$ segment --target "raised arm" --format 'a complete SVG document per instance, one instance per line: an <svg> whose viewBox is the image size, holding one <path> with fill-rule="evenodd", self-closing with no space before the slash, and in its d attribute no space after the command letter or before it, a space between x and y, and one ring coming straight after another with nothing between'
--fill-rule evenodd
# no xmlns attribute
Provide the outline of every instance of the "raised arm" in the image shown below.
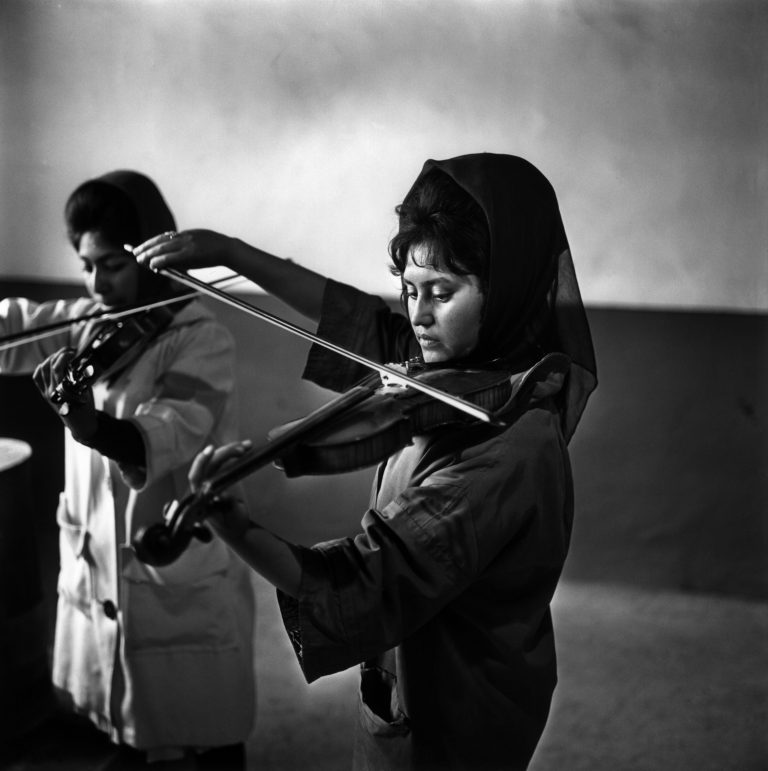
<svg viewBox="0 0 768 771"><path fill-rule="evenodd" d="M136 247L133 251L140 263L153 269L173 268L182 270L218 266L224 266L251 280L267 292L278 298L306 317L319 321L326 281L325 277L288 260L270 254L241 240L212 231L195 229L161 234Z"/></svg>

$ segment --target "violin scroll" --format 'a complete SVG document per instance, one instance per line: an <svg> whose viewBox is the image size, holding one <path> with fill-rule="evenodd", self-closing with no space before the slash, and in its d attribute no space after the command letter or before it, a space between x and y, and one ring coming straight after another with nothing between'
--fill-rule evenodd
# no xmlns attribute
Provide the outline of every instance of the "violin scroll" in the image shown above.
<svg viewBox="0 0 768 771"><path fill-rule="evenodd" d="M177 560L188 547L193 538L209 544L213 537L211 531L195 518L195 514L202 508L202 497L190 495L179 501L172 501L166 508L163 522L140 528L132 540L132 546L139 560L154 567L164 567Z"/></svg>
<svg viewBox="0 0 768 771"><path fill-rule="evenodd" d="M68 413L70 404L85 403L85 393L89 385L95 380L93 367L89 364L82 365L81 361L73 359L67 366L61 381L56 386L50 396L50 400L53 404L60 405L60 412L63 416Z"/></svg>

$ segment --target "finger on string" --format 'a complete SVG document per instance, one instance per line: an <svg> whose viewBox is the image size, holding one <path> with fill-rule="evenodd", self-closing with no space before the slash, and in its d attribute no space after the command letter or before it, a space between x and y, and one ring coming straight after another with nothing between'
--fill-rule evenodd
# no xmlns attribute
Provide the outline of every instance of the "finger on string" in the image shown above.
<svg viewBox="0 0 768 771"><path fill-rule="evenodd" d="M188 476L191 485L195 491L205 480L213 475L229 462L245 453L251 446L250 440L228 444L216 449L211 445L206 446L196 457L191 466Z"/></svg>
<svg viewBox="0 0 768 771"><path fill-rule="evenodd" d="M193 492L197 492L199 488L202 484L206 477L207 470L214 452L214 445L207 445L195 458L190 468L188 475L188 481Z"/></svg>
<svg viewBox="0 0 768 771"><path fill-rule="evenodd" d="M65 348L57 352L51 360L51 368L52 380L60 381L66 373L67 367L69 363L75 355L75 351L70 348Z"/></svg>
<svg viewBox="0 0 768 771"><path fill-rule="evenodd" d="M48 357L36 368L35 373L38 377L39 387L47 394L51 388L53 384L52 361L52 357Z"/></svg>
<svg viewBox="0 0 768 771"><path fill-rule="evenodd" d="M244 440L239 442L230 443L215 450L211 463L211 468L217 471L231 461L242 456L251 448L251 444L250 440Z"/></svg>

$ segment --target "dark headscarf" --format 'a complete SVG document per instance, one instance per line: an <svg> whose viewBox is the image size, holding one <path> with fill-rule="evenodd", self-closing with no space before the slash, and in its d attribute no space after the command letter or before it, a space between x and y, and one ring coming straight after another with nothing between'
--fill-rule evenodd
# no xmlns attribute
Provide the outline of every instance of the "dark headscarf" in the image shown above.
<svg viewBox="0 0 768 771"><path fill-rule="evenodd" d="M592 341L555 192L550 183L538 169L521 157L481 152L440 161L427 160L420 176L435 167L447 174L476 200L486 214L490 236L490 265L487 297L477 346L468 364L478 364L498 360L515 372L528 367L548 352L562 352L571 359L571 369L559 397L565 439L572 436L590 394L597 385L596 366Z"/></svg>

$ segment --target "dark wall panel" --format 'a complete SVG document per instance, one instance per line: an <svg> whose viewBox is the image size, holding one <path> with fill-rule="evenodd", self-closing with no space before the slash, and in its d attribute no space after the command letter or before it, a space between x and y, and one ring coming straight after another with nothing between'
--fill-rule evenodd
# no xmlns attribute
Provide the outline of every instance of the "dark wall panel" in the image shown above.
<svg viewBox="0 0 768 771"><path fill-rule="evenodd" d="M601 382L572 446L577 488L577 520L566 575L575 578L617 581L678 589L765 597L768 593L766 504L768 500L768 420L766 416L768 349L768 317L755 315L607 310L590 310Z"/></svg>

